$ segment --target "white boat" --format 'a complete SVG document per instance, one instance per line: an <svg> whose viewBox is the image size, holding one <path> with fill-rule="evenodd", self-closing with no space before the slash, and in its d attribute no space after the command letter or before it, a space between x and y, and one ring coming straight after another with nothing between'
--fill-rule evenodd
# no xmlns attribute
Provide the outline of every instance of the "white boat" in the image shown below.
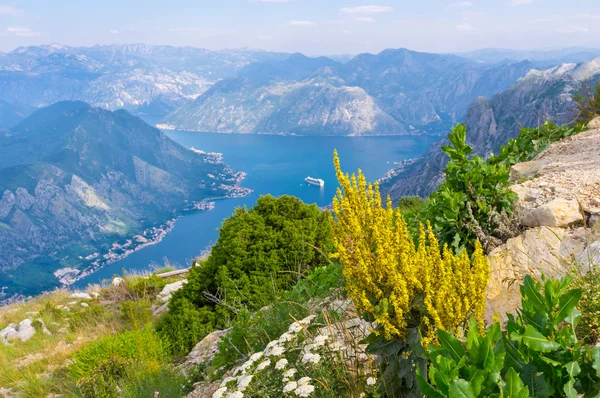
<svg viewBox="0 0 600 398"><path fill-rule="evenodd" d="M308 184L323 187L325 183L324 180L315 178L313 178L309 176L310 177L305 178L305 180Z"/></svg>

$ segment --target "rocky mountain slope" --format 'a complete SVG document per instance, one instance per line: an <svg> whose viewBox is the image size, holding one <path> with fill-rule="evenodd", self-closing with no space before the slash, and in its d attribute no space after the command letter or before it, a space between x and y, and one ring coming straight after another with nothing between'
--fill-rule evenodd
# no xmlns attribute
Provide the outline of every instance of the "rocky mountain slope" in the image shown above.
<svg viewBox="0 0 600 398"><path fill-rule="evenodd" d="M541 71L533 70L516 82L513 86L488 100L482 97L478 98L471 104L462 121L467 127L467 140L475 149L476 153L485 156L498 151L499 147L518 134L520 127L535 127L547 121L554 121L560 124L572 121L576 117L571 95L577 90L600 77L600 58L580 64L565 64ZM382 190L395 198L407 195L415 195L426 196L435 190L443 178L442 172L447 162L447 157L439 148L446 143L442 141L435 144L422 156L415 161L391 171L389 176L382 181Z"/></svg>
<svg viewBox="0 0 600 398"><path fill-rule="evenodd" d="M0 57L0 100L32 107L41 107L65 100L79 100L109 109L125 108L133 111L157 100L176 106L195 98L221 78L234 76L242 68L251 63L271 60L284 59L288 55L255 50L236 50L214 51L188 47L136 45L116 45L85 47L71 47L58 45L22 47Z"/></svg>
<svg viewBox="0 0 600 398"><path fill-rule="evenodd" d="M490 253L491 278L488 290L488 308L493 308L502 315L514 311L520 303L517 285L510 282L521 280L525 274L546 275L561 277L574 272L572 266L578 267L586 273L591 267L600 263L600 153L600 119L596 119L590 126L595 128L555 143L531 161L513 166L511 176L515 184L511 187L519 196L518 206L522 209L522 221L528 228L522 235L511 239ZM491 309L488 318L493 316Z"/></svg>
<svg viewBox="0 0 600 398"><path fill-rule="evenodd" d="M115 112L95 108L81 102L61 102L36 111L25 120L0 137L0 253L0 277L5 294L17 293L32 294L59 283L59 278L69 281L160 237L169 225L157 228L186 208L192 208L204 198L244 193L237 185L242 176L232 171L216 155L197 153L180 146L157 130L123 110Z"/></svg>
<svg viewBox="0 0 600 398"><path fill-rule="evenodd" d="M164 122L174 128L198 131L255 133L275 133L357 135L414 134L442 132L462 117L469 104L478 96L490 96L507 88L533 67L528 61L494 66L485 66L457 56L422 53L401 49L384 51L376 55L362 54L343 64L324 58L311 59L296 53L286 60L250 65L241 70L237 78L223 80L192 102L176 110L165 118Z"/></svg>

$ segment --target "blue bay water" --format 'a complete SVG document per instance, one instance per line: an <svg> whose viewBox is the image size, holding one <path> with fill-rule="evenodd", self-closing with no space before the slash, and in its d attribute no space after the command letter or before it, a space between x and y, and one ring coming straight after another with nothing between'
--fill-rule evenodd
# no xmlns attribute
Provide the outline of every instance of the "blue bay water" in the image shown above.
<svg viewBox="0 0 600 398"><path fill-rule="evenodd" d="M307 203L316 203L319 207L330 204L337 188L337 183L333 166L333 151L337 148L344 171L354 172L360 167L369 181L373 181L381 177L399 161L419 156L438 138L424 136L410 137L317 137L204 133L173 131L165 131L168 136L184 146L224 154L224 162L235 170L245 171L248 175L241 185L254 191L244 198L218 200L212 211L189 214L179 219L170 233L159 243L142 249L119 261L109 265L78 282L77 286L81 287L91 283L98 283L126 270L149 270L153 264L162 265L166 260L180 267L187 267L193 258L217 240L219 228L223 220L231 215L238 206L252 207L260 195L269 194L276 196L287 194L298 197ZM324 179L325 188L307 185L303 180L308 176Z"/></svg>

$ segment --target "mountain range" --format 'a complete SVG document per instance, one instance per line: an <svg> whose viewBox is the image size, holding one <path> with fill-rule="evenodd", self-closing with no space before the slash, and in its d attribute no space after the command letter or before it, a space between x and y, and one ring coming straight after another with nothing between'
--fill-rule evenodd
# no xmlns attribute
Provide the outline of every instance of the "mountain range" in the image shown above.
<svg viewBox="0 0 600 398"><path fill-rule="evenodd" d="M179 145L159 131L124 110L109 111L76 101L59 103L35 111L27 118L0 136L0 253L0 279L6 294L17 292L23 294L36 293L58 284L60 278L74 278L117 258L121 255L161 237L170 226L164 222L179 215L185 209L206 208L206 198L232 196L245 193L237 184L243 176L231 170L221 162L218 154L195 152Z"/></svg>
<svg viewBox="0 0 600 398"><path fill-rule="evenodd" d="M213 51L189 47L134 45L111 45L87 47L74 47L55 45L21 47L0 56L0 100L19 106L36 108L50 105L63 100L79 100L111 110L124 108L134 112L155 102L164 103L169 111L183 102L195 98L220 79L233 76L243 67L251 63L287 58L287 54L245 49L235 50ZM153 105L154 110L161 108Z"/></svg>
<svg viewBox="0 0 600 398"><path fill-rule="evenodd" d="M456 56L414 52L406 49L384 51L376 55L362 54L343 64L327 58L309 58L301 54L295 54L282 61L271 61L249 65L241 69L237 77L221 80L193 101L176 109L163 120L171 128L195 131L252 133L288 133L306 135L362 135L429 134L443 133L453 124L460 120L470 103L479 96L490 96L505 89L534 67L529 61L489 66Z"/></svg>
<svg viewBox="0 0 600 398"><path fill-rule="evenodd" d="M189 47L155 46L140 44L75 47L54 45L20 47L8 53L0 53L0 129L10 127L36 109L64 100L80 100L95 106L111 110L123 108L154 124L187 130L219 132L342 135L446 134L450 126L462 118L471 102L479 96L490 97L506 89L533 68L555 66L564 60L590 59L599 50L575 48L552 52L525 52L491 49L457 55L421 53L404 49L386 50L381 53L311 58L300 54L290 54L247 49L213 51Z"/></svg>
<svg viewBox="0 0 600 398"><path fill-rule="evenodd" d="M532 70L508 89L490 98L479 97L469 107L462 121L467 126L467 140L474 148L474 153L486 157L491 153L497 153L501 145L518 135L521 127L536 127L547 121L553 121L559 124L573 122L577 115L572 98L573 94L580 90L585 86L590 86L600 79L600 58L578 64L572 63L559 65L546 70ZM426 196L433 192L443 180L443 170L449 160L439 147L449 144L446 139L432 145L424 155L393 170L381 182L382 191L395 199L403 196L412 195Z"/></svg>

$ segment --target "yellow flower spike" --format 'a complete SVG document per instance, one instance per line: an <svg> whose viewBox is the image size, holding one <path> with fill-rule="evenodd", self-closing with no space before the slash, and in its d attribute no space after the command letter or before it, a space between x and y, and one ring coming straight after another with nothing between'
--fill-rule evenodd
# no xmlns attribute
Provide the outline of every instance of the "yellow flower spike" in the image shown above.
<svg viewBox="0 0 600 398"><path fill-rule="evenodd" d="M342 172L338 155L334 151L334 164L340 186L333 201L332 239L347 283L348 294L360 312L370 314L383 329L384 336L389 339L406 337L408 323L419 325L424 344L436 341L436 329L442 329L455 334L460 333L469 317L474 317L482 323L485 306L485 290L490 275L489 265L480 244L476 242L474 254L470 258L466 252L456 255L445 245L441 250L429 222L420 226L418 245L414 243L400 209L393 209L391 199L387 196L383 205L378 183L369 184L361 171L351 175ZM415 308L424 308L421 312L415 317ZM423 306L416 305L422 299Z"/></svg>

